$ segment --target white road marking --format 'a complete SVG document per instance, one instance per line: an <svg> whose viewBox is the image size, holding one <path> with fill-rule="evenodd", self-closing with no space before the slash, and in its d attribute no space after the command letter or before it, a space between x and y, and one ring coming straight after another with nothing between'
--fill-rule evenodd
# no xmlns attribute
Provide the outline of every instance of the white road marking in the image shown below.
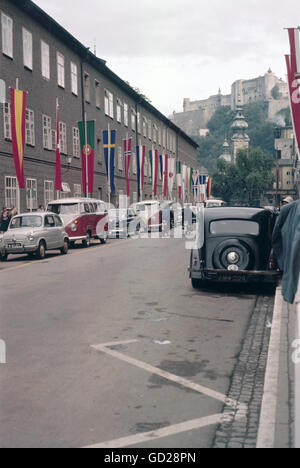
<svg viewBox="0 0 300 468"><path fill-rule="evenodd" d="M155 440L180 434L186 432L194 430L213 425L219 424L222 418L222 414L217 414L211 416L197 419L164 428L155 431L144 433L138 434L131 436L109 441L85 447L83 447L87 449L110 448L121 448L133 446Z"/></svg>
<svg viewBox="0 0 300 468"><path fill-rule="evenodd" d="M270 340L265 380L264 393L261 412L257 444L257 448L274 448L275 441L276 419L278 392L279 364L280 360L281 323L282 319L283 300L281 286L276 290L276 297L275 302L271 336Z"/></svg>
<svg viewBox="0 0 300 468"><path fill-rule="evenodd" d="M236 407L237 403L236 401L229 399L224 395L220 393L190 381L184 378L180 377L158 368L141 361L135 359L125 355L115 350L109 349L111 347L130 344L140 342L137 340L129 340L129 341L110 343L103 344L90 346L98 351L99 351L107 354L127 363L137 367L152 374L154 374L178 384L181 386L185 387L227 404L228 406Z"/></svg>
<svg viewBox="0 0 300 468"><path fill-rule="evenodd" d="M128 341L113 342L91 346L92 348L146 371L176 383L179 385L190 389L222 402L233 409L232 414L232 418L240 419L244 419L247 411L247 406L229 398L222 394L198 384L192 382L148 364L125 355L115 350L109 348L128 345L135 343L139 343L139 340L126 340ZM150 432L139 434L101 443L86 447L84 448L121 448L136 445L157 439L163 438L193 430L212 425L218 424L222 422L224 417L223 413L189 421Z"/></svg>

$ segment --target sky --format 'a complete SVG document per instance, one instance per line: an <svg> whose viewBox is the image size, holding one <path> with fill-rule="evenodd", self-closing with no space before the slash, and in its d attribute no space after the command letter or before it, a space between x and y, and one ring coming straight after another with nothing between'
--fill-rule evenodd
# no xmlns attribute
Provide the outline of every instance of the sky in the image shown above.
<svg viewBox="0 0 300 468"><path fill-rule="evenodd" d="M168 116L174 112L182 112L184 98L195 100L204 99L218 92L220 87L223 94L230 94L232 83L238 79L249 79L265 74L270 67L279 78L286 79L284 55L289 52L288 40L286 27L296 27L300 25L300 15L299 0L110 0L50 0L35 0L36 4L44 10L81 42L93 52L96 45L96 55L107 61L107 66L132 86L141 90L161 112Z"/></svg>

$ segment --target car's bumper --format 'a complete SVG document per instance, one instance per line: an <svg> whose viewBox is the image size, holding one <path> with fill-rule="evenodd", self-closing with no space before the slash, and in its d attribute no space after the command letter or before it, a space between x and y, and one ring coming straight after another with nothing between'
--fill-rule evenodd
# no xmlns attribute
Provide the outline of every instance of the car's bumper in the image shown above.
<svg viewBox="0 0 300 468"><path fill-rule="evenodd" d="M257 283L261 282L266 283L277 283L281 277L281 273L278 271L273 271L269 270L263 271L241 271L215 270L203 269L205 270L198 270L189 269L190 273L190 278L202 280L206 281L221 282L251 283Z"/></svg>
<svg viewBox="0 0 300 468"><path fill-rule="evenodd" d="M37 251L38 247L38 245L26 245L21 247L17 247L11 248L5 247L1 249L1 254L4 255L24 254L29 253L33 253Z"/></svg>
<svg viewBox="0 0 300 468"><path fill-rule="evenodd" d="M68 236L69 238L69 242L73 242L86 240L88 238L85 236L73 236L69 234Z"/></svg>

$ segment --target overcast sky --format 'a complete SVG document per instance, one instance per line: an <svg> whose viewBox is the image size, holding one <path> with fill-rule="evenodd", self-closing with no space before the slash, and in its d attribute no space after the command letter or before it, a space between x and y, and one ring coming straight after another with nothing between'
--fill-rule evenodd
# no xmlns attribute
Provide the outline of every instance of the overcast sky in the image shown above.
<svg viewBox="0 0 300 468"><path fill-rule="evenodd" d="M284 54L288 52L288 42L287 33L283 28L300 26L300 15L299 0L121 0L35 0L36 3L93 52L96 43L97 56L107 61L107 65L123 79L141 90L159 110L168 115L174 111L182 111L183 99L188 98L194 100L203 99L218 92L219 86L224 94L230 94L231 85L235 80L253 78L263 74L271 67L278 77L286 78Z"/></svg>

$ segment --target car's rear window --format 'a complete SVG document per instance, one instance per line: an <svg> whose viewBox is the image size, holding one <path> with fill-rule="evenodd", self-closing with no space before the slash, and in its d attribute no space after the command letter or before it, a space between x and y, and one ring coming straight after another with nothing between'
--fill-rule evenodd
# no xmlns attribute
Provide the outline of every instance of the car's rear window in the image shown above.
<svg viewBox="0 0 300 468"><path fill-rule="evenodd" d="M211 222L210 227L210 233L216 235L250 235L259 236L259 224L255 222L251 221L243 220L235 220L229 219L231 220L220 220Z"/></svg>

